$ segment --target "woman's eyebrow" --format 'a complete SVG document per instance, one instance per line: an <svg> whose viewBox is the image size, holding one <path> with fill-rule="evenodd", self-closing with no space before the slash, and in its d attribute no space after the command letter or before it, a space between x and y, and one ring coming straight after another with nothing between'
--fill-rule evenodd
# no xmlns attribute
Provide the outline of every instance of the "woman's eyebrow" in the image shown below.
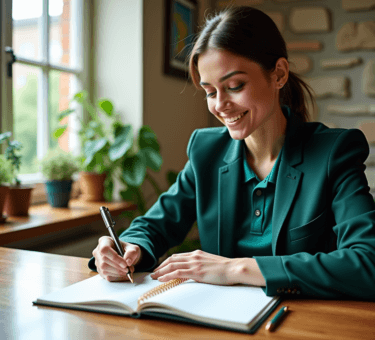
<svg viewBox="0 0 375 340"><path fill-rule="evenodd" d="M234 71L224 76L219 79L219 82L222 82L231 77L237 74L245 74L245 72L243 71ZM210 83L202 82L200 82L200 85L211 85Z"/></svg>

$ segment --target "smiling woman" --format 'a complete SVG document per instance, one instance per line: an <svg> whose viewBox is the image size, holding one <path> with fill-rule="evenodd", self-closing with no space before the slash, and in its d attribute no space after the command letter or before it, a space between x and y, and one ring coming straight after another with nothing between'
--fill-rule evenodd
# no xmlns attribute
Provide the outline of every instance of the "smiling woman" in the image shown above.
<svg viewBox="0 0 375 340"><path fill-rule="evenodd" d="M153 278L164 282L173 279L192 279L199 282L224 285L241 284L263 286L267 295L293 294L306 297L337 299L344 298L375 300L373 285L373 274L375 270L375 205L367 183L363 164L369 153L369 147L363 134L360 130L330 129L320 123L308 122L305 91L313 99L308 87L297 75L290 71L285 42L273 21L265 13L250 7L238 7L229 9L209 19L195 42L190 59L190 73L195 85L205 90L209 111L225 125L219 128L198 129L192 135L187 148L189 160L171 188L165 192L146 214L135 219L120 237L126 255L118 256L110 238L104 237L100 239L88 266L108 281L125 280L128 270L145 271L154 269ZM182 242L196 220L202 250L172 255L158 266L158 259L170 248Z"/></svg>

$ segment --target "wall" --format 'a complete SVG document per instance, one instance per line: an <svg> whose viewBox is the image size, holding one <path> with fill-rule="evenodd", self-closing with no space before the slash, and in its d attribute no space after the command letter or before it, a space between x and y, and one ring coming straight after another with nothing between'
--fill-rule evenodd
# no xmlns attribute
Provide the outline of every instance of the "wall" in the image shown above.
<svg viewBox="0 0 375 340"><path fill-rule="evenodd" d="M373 1L373 7L369 10L346 11L343 7L343 3L359 4L366 1L356 0L349 0L345 1L339 0L298 1L288 0L236 0L232 1L216 0L214 5L220 10L227 6L246 5L252 6L268 13L281 15L283 29L282 34L287 43L298 41L319 41L322 45L322 49L317 51L303 50L288 50L289 60L294 56L303 58L308 57L311 63L311 69L303 74L302 78L313 84L312 80L323 77L346 77L345 84L335 90L333 85L330 89L333 93L323 93L316 97L318 110L314 113L315 120L323 122L332 127L347 128L353 128L360 127L363 122L375 122L375 98L365 94L362 88L367 62L374 61L375 37L375 29L372 35L367 33L364 37L372 47L366 49L358 48L351 51L341 51L336 46L336 40L341 27L350 22L372 22L375 26L375 1ZM327 9L330 26L326 32L316 32L296 33L291 24L291 18L294 10L300 8L306 9L311 7ZM366 174L373 193L375 195L375 125L366 136L371 146L371 154L367 162ZM342 68L323 69L320 63L324 60L353 58L358 58L362 61L355 66ZM333 105L340 105L346 108L361 105L368 109L372 108L372 114L361 113L346 115L341 111L336 115L328 109ZM303 19L307 22L315 22L317 17ZM322 85L313 88L318 92L322 89ZM349 33L346 40L352 40ZM375 66L372 71L375 77Z"/></svg>
<svg viewBox="0 0 375 340"><path fill-rule="evenodd" d="M182 169L187 160L186 149L190 135L195 129L208 126L210 117L203 94L195 89L191 82L163 74L164 52L164 29L165 13L164 0L144 0L144 33L143 37L144 61L144 98L143 102L144 108L144 114L143 118L144 124L151 126L158 136L161 146L161 151L164 162L161 173L156 176L159 182L166 185L165 176L166 171L171 170L178 171ZM202 22L204 12L209 5L209 1L199 1L199 22Z"/></svg>
<svg viewBox="0 0 375 340"><path fill-rule="evenodd" d="M94 0L93 37L93 48L92 52L93 64L93 80L92 85L94 98L106 97L112 100L116 111L122 114L125 122L130 123L137 129L142 125L143 115L143 67L142 63L143 53L143 46L142 42L143 30L143 1L121 0Z"/></svg>
<svg viewBox="0 0 375 340"><path fill-rule="evenodd" d="M210 119L203 93L197 93L193 85L189 82L163 74L165 0L94 0L93 47L93 98L107 97L113 100L116 110L123 115L126 122L130 122L137 130L142 124L149 125L155 132L160 143L163 160L163 164L161 172L154 175L164 190L168 186L164 176L168 170L180 171L183 167L187 160L186 149L189 138L194 129L209 126ZM211 0L199 0L199 17L200 23ZM151 188L146 184L143 189L150 202L154 200Z"/></svg>

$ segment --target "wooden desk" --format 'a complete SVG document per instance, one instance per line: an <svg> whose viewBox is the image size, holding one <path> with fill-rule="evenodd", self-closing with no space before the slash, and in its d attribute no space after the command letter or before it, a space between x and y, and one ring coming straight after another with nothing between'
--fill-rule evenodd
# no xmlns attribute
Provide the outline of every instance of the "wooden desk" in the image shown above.
<svg viewBox="0 0 375 340"><path fill-rule="evenodd" d="M135 210L135 205L128 202L85 202L77 199L69 201L69 208L53 208L48 204L31 206L29 212L29 216L23 217L8 217L5 223L0 223L0 246L27 239L61 231L97 221L101 219L99 208L104 205L110 209L112 216L116 216L126 210Z"/></svg>
<svg viewBox="0 0 375 340"><path fill-rule="evenodd" d="M290 340L317 339L363 340L375 338L375 303L352 301L286 300L281 304L288 305L291 311L274 332L265 331L264 325L253 335L239 333L163 320L140 319L96 313L37 306L32 305L32 301L41 296L97 274L90 271L87 267L88 259L41 253L30 251L0 248L0 339L54 339L142 339L232 339L286 339ZM269 318L273 317L277 310Z"/></svg>

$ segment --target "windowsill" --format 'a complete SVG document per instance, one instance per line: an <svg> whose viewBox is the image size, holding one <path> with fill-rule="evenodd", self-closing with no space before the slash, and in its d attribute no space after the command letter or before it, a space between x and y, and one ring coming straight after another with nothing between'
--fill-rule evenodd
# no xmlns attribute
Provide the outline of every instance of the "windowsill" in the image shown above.
<svg viewBox="0 0 375 340"><path fill-rule="evenodd" d="M51 236L55 237L56 234L60 234L78 227L86 226L84 231L91 232L91 228L86 225L91 225L93 222L101 220L100 207L104 202L90 202L74 199L69 201L69 208L54 208L47 204L35 205L29 209L29 216L9 216L5 222L1 224L0 233L0 246L6 245L12 247L16 244L22 242L29 245L43 236L47 237ZM105 202L106 205L111 211L112 216L117 216L125 211L136 209L135 205L129 202L122 201L118 202Z"/></svg>

